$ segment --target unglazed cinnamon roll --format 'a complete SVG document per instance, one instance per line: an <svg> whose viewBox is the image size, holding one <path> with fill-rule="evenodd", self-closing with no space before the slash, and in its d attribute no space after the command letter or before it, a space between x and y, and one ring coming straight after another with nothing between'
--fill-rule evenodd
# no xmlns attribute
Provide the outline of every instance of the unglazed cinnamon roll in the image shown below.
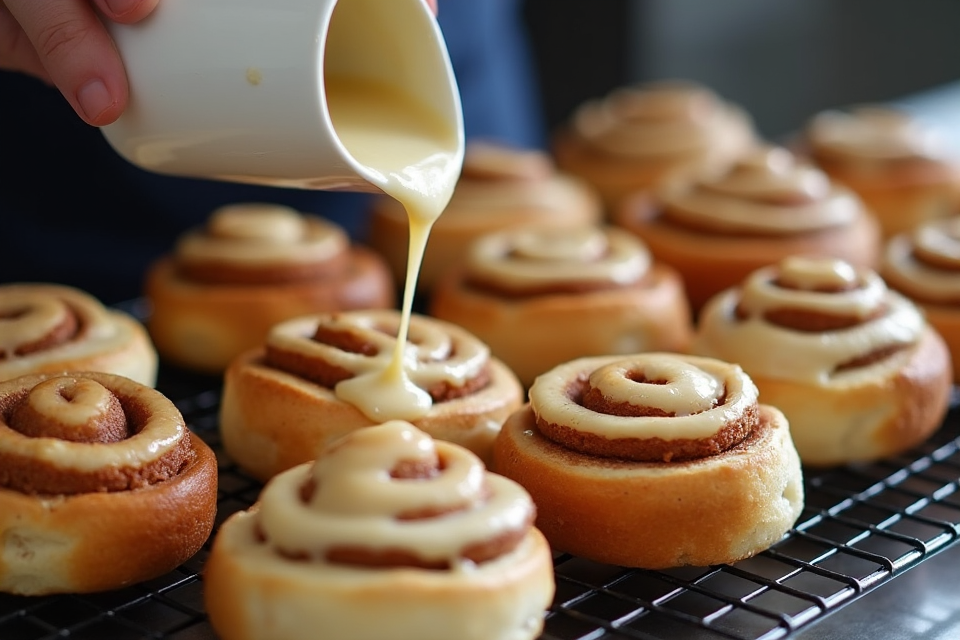
<svg viewBox="0 0 960 640"><path fill-rule="evenodd" d="M833 465L856 461L868 461L902 452L922 442L938 428L948 407L952 376L950 354L940 335L926 323L916 305L890 289L875 272L832 259L793 257L755 272L741 285L717 295L704 309L692 349L697 353L740 363L756 383L764 400L780 408L789 420L797 449L805 465Z"/></svg>
<svg viewBox="0 0 960 640"><path fill-rule="evenodd" d="M124 377L106 373L88 372L53 375L39 374L20 377L0 383L0 591L28 595L109 590L156 577L175 568L198 551L212 530L217 501L217 464L212 450L188 430L177 408L159 392Z"/></svg>
<svg viewBox="0 0 960 640"><path fill-rule="evenodd" d="M713 359L668 353L580 358L540 375L529 392L529 403L507 420L495 443L493 470L518 482L528 490L537 506L537 525L553 548L600 562L654 569L687 565L700 566L741 560L771 546L793 525L803 506L803 489L800 465L784 414L770 406L758 404L756 386L738 366Z"/></svg>
<svg viewBox="0 0 960 640"><path fill-rule="evenodd" d="M161 357L181 367L208 373L220 373L234 356L261 343L272 325L283 320L310 313L348 309L392 307L396 292L387 266L378 255L360 246L352 246L344 230L330 222L279 205L248 203L226 206L214 212L205 227L186 233L179 241L173 252L153 265L147 275L145 290L153 309L147 324Z"/></svg>
<svg viewBox="0 0 960 640"><path fill-rule="evenodd" d="M888 285L909 298L922 309L926 320L943 337L951 352L955 382L960 382L960 217L954 217L929 221L920 225L911 232L898 235L888 241L880 273Z"/></svg>
<svg viewBox="0 0 960 640"><path fill-rule="evenodd" d="M820 113L808 124L802 144L813 160L837 182L845 185L857 193L876 216L886 237L908 231L924 221L951 216L956 213L960 191L960 159L950 155L942 132L905 112L888 107L864 105L846 110L831 110Z"/></svg>
<svg viewBox="0 0 960 640"><path fill-rule="evenodd" d="M689 82L665 81L620 88L603 97L583 104L554 139L554 153L560 168L584 179L597 189L610 209L615 209L626 196L655 188L668 179L679 179L692 173L726 166L755 143L756 137L750 117L740 108L725 101L708 88Z"/></svg>
<svg viewBox="0 0 960 640"><path fill-rule="evenodd" d="M122 375L149 386L155 385L157 371L157 354L147 332L138 320L121 311L106 308L99 300L80 290L62 285L35 283L0 285L0 381L34 373L53 373L67 371L100 371Z"/></svg>
<svg viewBox="0 0 960 640"><path fill-rule="evenodd" d="M446 271L461 260L470 243L481 235L503 230L542 226L568 228L591 224L600 220L602 213L599 199L592 189L576 177L558 172L547 154L534 150L517 149L489 142L471 141L466 149L462 172L450 202L431 230L431 239L424 256L418 282L419 290L429 291ZM403 282L406 272L408 227L407 212L394 198L383 197L375 202L371 217L370 244L387 258L398 284Z"/></svg>
<svg viewBox="0 0 960 640"><path fill-rule="evenodd" d="M820 170L799 160L785 148L769 146L758 148L721 173L701 175L695 182L665 187L654 200L643 196L628 201L616 214L614 222L643 238L656 258L678 269L683 277L695 313L713 295L740 282L756 269L775 263L790 255L819 255L839 258L860 266L875 268L878 264L881 245L879 226L854 193L835 184Z"/></svg>
<svg viewBox="0 0 960 640"><path fill-rule="evenodd" d="M232 362L226 371L219 422L226 451L242 468L263 481L290 467L312 460L333 440L358 429L396 418L389 406L368 408L343 399L345 383L369 374L385 371L395 348L401 313L394 310L371 310L307 316L280 323L272 329L264 345L246 352ZM404 361L412 384L428 393L433 404L425 414L410 421L435 438L465 446L487 462L492 442L504 419L523 402L523 390L515 375L499 360L490 356L488 347L467 331L443 321L415 314L411 319Z"/></svg>
<svg viewBox="0 0 960 640"><path fill-rule="evenodd" d="M393 421L353 432L332 444L315 463L304 463L271 479L251 510L231 515L218 532L204 574L206 608L213 626L223 640L303 640L321 637L330 640L450 640L531 640L538 636L554 591L552 558L546 540L532 525L535 510L528 494L514 482L488 472L478 458L459 446L434 440L407 422Z"/></svg>
<svg viewBox="0 0 960 640"><path fill-rule="evenodd" d="M464 264L449 274L436 286L431 299L431 315L459 325L477 336L529 386L536 376L568 360L583 356L650 351L683 351L687 346L692 333L691 316L681 279L674 269L653 261L644 244L626 231L610 227L587 226L574 229L530 229L490 234L474 242Z"/></svg>

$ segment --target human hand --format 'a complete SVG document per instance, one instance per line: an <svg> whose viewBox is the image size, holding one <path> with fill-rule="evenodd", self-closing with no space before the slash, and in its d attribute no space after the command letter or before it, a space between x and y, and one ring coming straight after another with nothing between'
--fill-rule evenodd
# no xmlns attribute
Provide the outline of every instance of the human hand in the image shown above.
<svg viewBox="0 0 960 640"><path fill-rule="evenodd" d="M141 20L153 10L159 0L0 0L0 68L28 73L56 86L83 120L94 126L103 126L114 122L126 107L128 96L128 83L121 59L95 8L107 19L122 23L132 23Z"/></svg>

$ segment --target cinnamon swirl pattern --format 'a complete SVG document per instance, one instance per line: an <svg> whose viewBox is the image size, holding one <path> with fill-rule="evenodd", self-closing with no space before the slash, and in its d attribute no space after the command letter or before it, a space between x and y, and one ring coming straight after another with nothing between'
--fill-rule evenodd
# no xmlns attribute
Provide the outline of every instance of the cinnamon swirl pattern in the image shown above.
<svg viewBox="0 0 960 640"><path fill-rule="evenodd" d="M401 312L393 310L373 310L306 316L275 325L264 344L236 358L225 373L220 424L225 450L242 468L263 481L288 468L314 459L330 441L356 430L396 418L405 408L391 405L392 398L376 392L364 393L357 383L385 373L395 350ZM412 384L429 395L432 405L408 420L435 438L464 446L485 460L489 459L491 444L504 419L522 403L523 390L515 375L499 360L490 356L488 347L464 329L439 320L414 314L404 350L405 368Z"/></svg>
<svg viewBox="0 0 960 640"><path fill-rule="evenodd" d="M466 147L463 169L450 202L431 230L431 240L425 252L418 282L419 290L431 291L446 271L461 260L471 242L482 235L500 231L542 226L560 229L592 224L602 218L601 202L594 191L579 179L558 171L549 156L541 151L508 147L495 143L473 140ZM402 283L406 275L408 224L406 211L395 199L385 197L377 200L372 212L369 239L372 246L388 260L397 283Z"/></svg>
<svg viewBox="0 0 960 640"><path fill-rule="evenodd" d="M626 196L655 188L664 181L682 179L697 171L715 169L727 165L753 145L756 139L751 118L740 108L727 102L707 88L694 83L674 81L652 83L620 88L603 97L583 104L555 139L554 151L560 168L584 179L599 191L608 207L613 208Z"/></svg>
<svg viewBox="0 0 960 640"><path fill-rule="evenodd" d="M436 441L407 422L392 421L358 430L332 443L314 463L303 463L272 478L251 510L232 515L219 530L204 574L206 606L215 630L226 640L297 640L321 636L333 640L392 638L399 640L528 640L538 636L554 590L551 550L532 524L536 510L528 494L516 483L486 471L477 456L459 446Z"/></svg>
<svg viewBox="0 0 960 640"><path fill-rule="evenodd" d="M910 299L921 308L928 323L937 330L947 343L952 356L955 382L960 380L960 217L953 217L930 221L917 226L912 232L899 234L888 241L880 272L887 284Z"/></svg>
<svg viewBox="0 0 960 640"><path fill-rule="evenodd" d="M156 577L178 566L198 551L212 530L217 500L217 465L213 452L187 429L177 408L159 392L124 377L105 373L87 372L54 375L40 374L24 376L0 384L0 590L25 595L108 590Z"/></svg>
<svg viewBox="0 0 960 640"><path fill-rule="evenodd" d="M155 385L157 371L157 354L144 327L134 318L123 312L106 308L99 300L78 289L54 284L22 283L0 286L0 381L34 373L50 373L66 371L102 371L125 376L149 386Z"/></svg>
<svg viewBox="0 0 960 640"><path fill-rule="evenodd" d="M654 263L644 244L626 231L610 227L589 226L572 229L535 228L484 235L473 244L463 264L439 282L431 299L430 314L467 329L487 344L494 355L504 361L527 387L537 375L563 362L582 356L649 351L679 351L686 348L692 333L690 312L680 276L670 267Z"/></svg>
<svg viewBox="0 0 960 640"><path fill-rule="evenodd" d="M344 230L330 222L279 205L246 203L224 206L213 213L206 226L184 234L170 254L151 266L144 288L154 310L147 324L160 355L177 366L209 373L220 373L238 353L260 344L274 323L309 313L350 309L391 307L396 299L388 267L378 255L360 246L352 246Z"/></svg>
<svg viewBox="0 0 960 640"><path fill-rule="evenodd" d="M692 349L699 354L739 362L755 381L764 400L780 408L788 417L796 446L805 464L824 465L871 460L901 452L925 440L939 425L947 409L952 376L950 354L940 335L926 323L916 305L890 289L876 273L835 259L792 257L753 273L745 282L716 296L703 311Z"/></svg>
<svg viewBox="0 0 960 640"><path fill-rule="evenodd" d="M786 419L777 408L758 403L757 388L739 366L715 359L666 352L575 359L539 376L529 392L529 404L509 417L495 443L493 470L517 481L529 491L538 509L537 525L554 548L601 562L655 569L687 565L701 566L744 559L774 544L794 523L803 506L802 472Z"/></svg>
<svg viewBox="0 0 960 640"><path fill-rule="evenodd" d="M759 147L724 171L701 175L693 182L664 187L653 200L641 196L628 202L616 213L615 222L634 233L646 242L654 256L679 270L685 281L692 306L698 311L711 295L740 282L753 271L792 255L815 255L839 258L860 266L875 268L878 264L881 240L878 224L852 192L835 184L820 170L803 162L783 147Z"/></svg>
<svg viewBox="0 0 960 640"><path fill-rule="evenodd" d="M951 155L943 132L903 111L879 105L862 105L845 110L829 110L816 115L807 126L803 142L804 147L816 163L835 180L858 193L879 221L885 238L907 231L925 221L955 215L960 194L960 159Z"/></svg>

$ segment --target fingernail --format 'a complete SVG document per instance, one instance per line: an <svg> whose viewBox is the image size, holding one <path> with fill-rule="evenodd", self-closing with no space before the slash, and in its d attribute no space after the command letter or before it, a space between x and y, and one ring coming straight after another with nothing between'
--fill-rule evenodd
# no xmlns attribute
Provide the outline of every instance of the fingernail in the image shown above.
<svg viewBox="0 0 960 640"><path fill-rule="evenodd" d="M104 83L99 79L94 79L81 86L77 93L77 99L80 107L89 122L96 121L101 114L116 103L109 93Z"/></svg>
<svg viewBox="0 0 960 640"><path fill-rule="evenodd" d="M132 10L139 4L140 0L105 0L105 4L114 15L120 17Z"/></svg>

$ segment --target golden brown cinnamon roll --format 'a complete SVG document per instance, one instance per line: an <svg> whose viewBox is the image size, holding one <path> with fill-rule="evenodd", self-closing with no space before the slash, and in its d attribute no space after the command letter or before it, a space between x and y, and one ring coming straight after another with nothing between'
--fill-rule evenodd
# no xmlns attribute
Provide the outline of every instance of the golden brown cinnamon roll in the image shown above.
<svg viewBox="0 0 960 640"><path fill-rule="evenodd" d="M232 515L218 531L204 574L206 608L215 629L224 640L294 640L321 637L333 640L365 640L377 638L400 640L531 640L538 636L554 590L552 558L544 537L532 526L535 510L528 494L514 482L486 471L480 459L460 446L434 440L407 422L392 421L353 432L330 445L315 463L303 463L271 479L252 509Z"/></svg>
<svg viewBox="0 0 960 640"><path fill-rule="evenodd" d="M905 112L888 107L865 105L845 110L829 110L816 115L807 126L802 145L816 163L835 180L856 192L878 219L885 237L908 231L924 221L950 216L956 214L960 189L960 159L949 155L942 132Z"/></svg>
<svg viewBox="0 0 960 640"><path fill-rule="evenodd" d="M559 168L584 179L598 190L609 209L614 210L625 197L656 188L667 179L681 179L693 173L724 167L755 144L756 138L751 119L742 109L725 101L708 88L689 82L665 81L620 88L601 98L583 104L554 139L554 152Z"/></svg>
<svg viewBox="0 0 960 640"><path fill-rule="evenodd" d="M602 214L599 199L592 189L577 178L558 172L549 156L541 151L518 149L481 141L471 141L466 149L462 172L450 202L431 230L431 239L424 256L418 283L419 290L429 291L449 268L460 261L470 243L481 235L503 230L540 226L567 228L590 224L600 220ZM408 227L407 213L395 199L385 197L376 201L371 217L370 244L387 258L398 284L403 282L406 272Z"/></svg>
<svg viewBox="0 0 960 640"><path fill-rule="evenodd" d="M836 257L858 265L874 268L878 264L881 240L877 223L853 193L832 183L822 171L799 160L785 148L759 147L723 172L701 175L695 182L665 187L654 199L640 197L630 200L616 213L615 222L644 240L656 258L678 269L683 277L695 313L713 295L740 282L756 269L775 263L790 255L816 255Z"/></svg>
<svg viewBox="0 0 960 640"><path fill-rule="evenodd" d="M796 447L805 465L830 465L871 460L901 452L923 441L938 428L948 407L952 376L950 354L940 335L928 325L914 303L890 290L875 272L832 259L793 257L755 272L745 282L716 296L703 310L692 350L700 354L738 362L756 383L764 400L780 408L789 419Z"/></svg>
<svg viewBox="0 0 960 640"><path fill-rule="evenodd" d="M628 232L610 227L587 226L574 229L530 229L489 234L474 242L464 263L441 280L432 294L430 314L463 327L478 337L529 386L536 376L561 363L582 356L651 351L683 351L687 346L692 333L690 312L681 279L674 269L653 261L644 244Z"/></svg>
<svg viewBox="0 0 960 640"><path fill-rule="evenodd" d="M554 549L602 562L654 569L686 565L698 566L737 561L755 554L779 540L799 516L803 503L802 473L786 419L778 409L758 403L757 388L740 367L713 359L666 353L581 358L559 366L539 376L529 393L529 404L509 417L495 443L493 470L517 481L529 491L539 511L536 523Z"/></svg>
<svg viewBox="0 0 960 640"><path fill-rule="evenodd" d="M187 429L177 408L158 391L112 373L30 374L0 384L0 591L27 595L108 590L153 578L175 568L198 551L212 530L217 501L217 463L212 451Z"/></svg>
<svg viewBox="0 0 960 640"><path fill-rule="evenodd" d="M954 217L932 220L917 226L912 232L900 234L888 240L880 273L888 285L907 297L921 308L927 321L943 337L951 352L955 382L960 382L960 217Z"/></svg>
<svg viewBox="0 0 960 640"><path fill-rule="evenodd" d="M332 223L278 205L249 203L226 206L214 212L205 227L184 234L171 254L154 263L147 276L145 292L153 307L148 327L162 358L183 367L209 373L221 372L234 356L261 343L272 325L283 320L309 313L350 309L392 307L396 293L386 264L374 252L359 246L352 246L344 230Z"/></svg>
<svg viewBox="0 0 960 640"><path fill-rule="evenodd" d="M311 460L333 440L358 429L396 418L390 406L360 408L356 402L345 400L344 386L364 375L384 371L393 356L401 314L393 309L307 316L280 323L272 329L264 345L236 357L226 371L221 405L220 426L226 451L243 469L263 481L286 469ZM404 360L412 384L429 394L432 405L424 414L409 420L433 437L466 447L487 461L492 441L505 418L522 403L523 390L515 375L500 361L490 356L488 347L467 331L436 319L415 315L411 319Z"/></svg>
<svg viewBox="0 0 960 640"><path fill-rule="evenodd" d="M155 385L157 371L157 354L146 330L136 319L121 311L106 308L99 300L78 289L54 284L20 283L0 286L0 381L34 373L51 373L67 371L100 371L122 375L149 386Z"/></svg>

